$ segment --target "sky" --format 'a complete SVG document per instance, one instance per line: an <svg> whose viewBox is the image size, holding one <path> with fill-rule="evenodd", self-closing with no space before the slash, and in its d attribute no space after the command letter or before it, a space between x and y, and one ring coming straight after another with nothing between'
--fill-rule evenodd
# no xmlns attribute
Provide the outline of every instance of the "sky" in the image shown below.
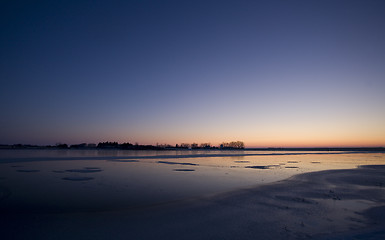
<svg viewBox="0 0 385 240"><path fill-rule="evenodd" d="M16 144L97 143L101 141L136 142L140 144L209 142L214 145L224 142L239 140L245 142L246 147L300 147L385 146L385 1L366 0L300 1L166 1L138 1L2 1L0 9L0 114L0 144Z"/></svg>

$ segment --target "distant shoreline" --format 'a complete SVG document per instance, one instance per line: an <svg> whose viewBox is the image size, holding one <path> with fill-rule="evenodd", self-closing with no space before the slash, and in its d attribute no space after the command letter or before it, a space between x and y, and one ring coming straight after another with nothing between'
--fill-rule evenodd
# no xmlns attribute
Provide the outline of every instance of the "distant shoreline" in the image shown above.
<svg viewBox="0 0 385 240"><path fill-rule="evenodd" d="M354 152L358 151L363 152L385 152L385 147L332 147L328 148L324 147L319 148L315 147L302 147L304 148L298 147L300 148L245 148L245 150L252 151L350 151Z"/></svg>
<svg viewBox="0 0 385 240"><path fill-rule="evenodd" d="M294 147L282 148L278 147L256 148L220 148L216 147L208 148L191 148L193 149L183 148L167 147L163 148L155 146L149 145L141 145L137 148L108 147L107 148L93 147L71 147L49 146L31 145L17 144L12 145L0 145L0 149L36 149L41 150L45 149L52 150L60 149L73 150L133 150L143 150L166 151L309 151L334 152L338 151L355 152L385 152L385 147Z"/></svg>

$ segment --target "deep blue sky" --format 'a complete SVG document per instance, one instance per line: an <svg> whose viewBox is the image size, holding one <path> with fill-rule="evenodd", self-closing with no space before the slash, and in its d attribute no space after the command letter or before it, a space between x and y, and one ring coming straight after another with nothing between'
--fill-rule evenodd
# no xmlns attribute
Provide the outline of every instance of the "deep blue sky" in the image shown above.
<svg viewBox="0 0 385 240"><path fill-rule="evenodd" d="M242 140L249 146L385 146L385 1L233 1L2 1L0 9L1 36L0 41L0 111L0 144L26 143L41 144L96 142L102 141L137 142L144 144L194 142L210 142L215 145L223 141Z"/></svg>

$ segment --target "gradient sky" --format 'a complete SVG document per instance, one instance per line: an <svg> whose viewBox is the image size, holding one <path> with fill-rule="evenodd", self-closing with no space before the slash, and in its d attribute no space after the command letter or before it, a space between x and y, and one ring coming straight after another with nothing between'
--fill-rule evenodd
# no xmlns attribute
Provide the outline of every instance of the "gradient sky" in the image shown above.
<svg viewBox="0 0 385 240"><path fill-rule="evenodd" d="M42 144L96 142L102 141L137 142L141 144L196 142L209 142L217 144L223 141L243 140L247 147L334 146L385 146L385 1L337 1L144 1L2 1L0 9L1 34L0 39L0 144Z"/></svg>

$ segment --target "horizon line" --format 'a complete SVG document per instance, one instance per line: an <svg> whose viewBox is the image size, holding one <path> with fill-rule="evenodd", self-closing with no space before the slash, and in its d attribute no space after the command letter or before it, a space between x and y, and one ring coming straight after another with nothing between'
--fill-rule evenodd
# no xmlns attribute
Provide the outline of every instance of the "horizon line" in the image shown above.
<svg viewBox="0 0 385 240"><path fill-rule="evenodd" d="M345 146L269 146L265 147L257 146L252 146L248 147L246 146L241 149L248 150L273 150L284 149L282 150L289 149L344 149L374 149L385 148L385 146L380 146L376 145L370 146L364 146L362 145L358 146L354 146L349 145ZM0 143L0 147L18 147L16 146L23 147L21 146L28 147L39 147L43 148L48 147L54 148L60 145L58 144L53 145L47 144L23 144L19 143L15 144L6 144ZM169 144L169 146L164 146L168 144L160 144L161 148L168 149L176 148L177 149L184 149L173 145ZM77 144L70 144L68 145L64 143L59 144L64 144L68 146L68 150L72 146L80 145L85 143ZM159 145L147 144L137 144L140 146L151 146L156 147ZM211 149L220 149L220 144L218 145L211 145ZM91 148L97 148L97 143L95 147L88 147ZM119 144L125 144L121 143L117 142ZM136 145L136 143L135 143L131 145ZM90 144L95 144L93 143L87 143ZM198 149L199 150L199 146Z"/></svg>

